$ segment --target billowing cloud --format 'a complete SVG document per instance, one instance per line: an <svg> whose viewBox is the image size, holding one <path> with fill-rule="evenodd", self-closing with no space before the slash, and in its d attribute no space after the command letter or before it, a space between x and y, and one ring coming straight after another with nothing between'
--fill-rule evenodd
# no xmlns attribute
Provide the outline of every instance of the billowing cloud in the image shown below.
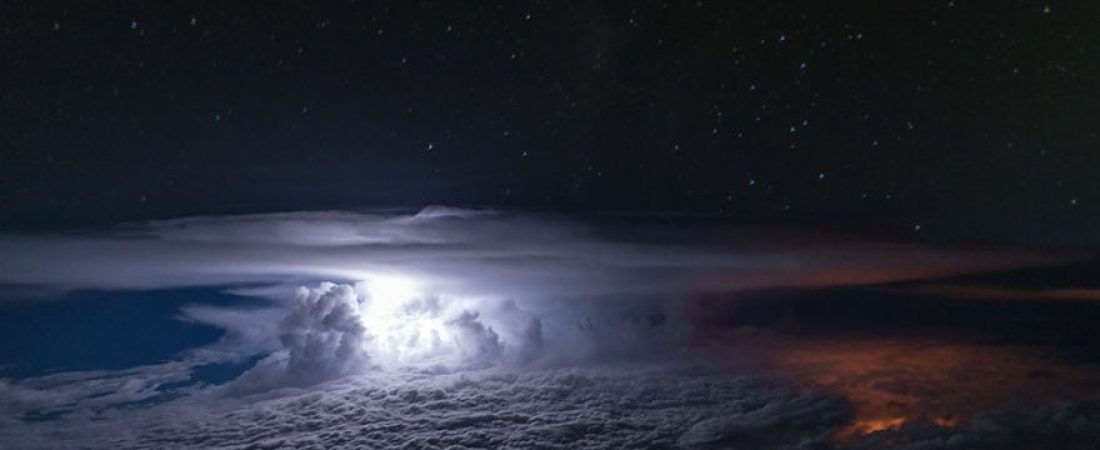
<svg viewBox="0 0 1100 450"><path fill-rule="evenodd" d="M122 410L92 418L67 419L64 428L48 422L19 423L0 431L0 440L9 448L65 448L114 449L167 448L324 448L329 449L396 448L454 449L473 448L621 449L626 448L709 449L743 448L855 450L859 449L1090 448L1100 436L1100 403L1088 399L1046 400L984 410L970 420L949 426L918 420L851 439L837 439L854 414L848 400L829 389L788 382L740 366L683 364L666 362L592 367L524 370L494 368L452 374L380 373L348 378L275 397L261 397L223 407L196 408L194 400L182 400L148 409Z"/></svg>
<svg viewBox="0 0 1100 450"><path fill-rule="evenodd" d="M278 339L282 346L281 350L267 357L236 381L234 387L252 391L284 385L305 385L360 372L369 367L370 356L363 347L368 337L366 328L360 316L360 300L351 286L326 283L315 289L302 288L298 290L295 300L278 327Z"/></svg>
<svg viewBox="0 0 1100 450"><path fill-rule="evenodd" d="M327 448L517 448L606 449L631 448L718 448L739 441L775 448L807 441L821 442L829 429L845 420L844 400L824 392L806 391L790 385L712 367L669 364L518 371L491 369L452 374L419 375L402 373L403 381L367 376L319 386L305 393L261 401L227 411L187 416L172 415L168 410L186 405L166 405L159 416L134 417L128 426L113 422L114 430L93 422L73 424L74 441L87 448ZM41 428L30 426L19 443L33 449ZM51 436L46 443L66 443Z"/></svg>
<svg viewBox="0 0 1100 450"><path fill-rule="evenodd" d="M493 366L521 367L531 365L541 367L569 365L663 350L687 337L691 326L682 315L674 314L678 302L619 302L618 308L583 308L577 300L555 305L518 306L514 301L429 295L410 289L378 288L382 283L363 282L355 285L327 283L300 288L274 332L278 344L268 357L226 387L238 395L288 386L304 386L359 373L381 370L425 370L430 372L478 369Z"/></svg>

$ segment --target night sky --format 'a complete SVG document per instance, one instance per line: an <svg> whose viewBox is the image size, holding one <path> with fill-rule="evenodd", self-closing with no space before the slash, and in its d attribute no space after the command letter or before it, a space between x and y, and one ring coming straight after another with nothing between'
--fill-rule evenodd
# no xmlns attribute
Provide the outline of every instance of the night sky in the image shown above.
<svg viewBox="0 0 1100 450"><path fill-rule="evenodd" d="M574 211L666 211L728 215L736 218L860 228L923 238L1085 246L1100 244L1091 222L1100 219L1098 124L1100 113L1100 7L1087 2L831 2L824 4L693 2L279 2L264 7L238 2L120 2L109 7L84 2L5 2L0 13L0 119L2 217L5 229L67 228L194 214L449 204Z"/></svg>

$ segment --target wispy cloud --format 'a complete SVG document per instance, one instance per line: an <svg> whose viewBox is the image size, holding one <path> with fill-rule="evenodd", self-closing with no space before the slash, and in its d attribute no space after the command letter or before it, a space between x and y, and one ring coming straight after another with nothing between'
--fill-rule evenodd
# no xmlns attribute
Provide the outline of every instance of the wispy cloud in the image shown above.
<svg viewBox="0 0 1100 450"><path fill-rule="evenodd" d="M0 235L0 284L28 288L58 289L147 289L195 286L297 283L301 281L358 281L379 275L411 276L432 290L471 295L529 298L593 297L623 295L665 295L704 291L732 291L774 286L820 286L898 281L1044 263L1058 258L1026 252L945 248L861 239L853 236L795 233L767 229L709 225L665 225L603 220L586 222L555 216L432 208L415 215L395 215L325 212L191 218L126 225L100 232L45 235Z"/></svg>

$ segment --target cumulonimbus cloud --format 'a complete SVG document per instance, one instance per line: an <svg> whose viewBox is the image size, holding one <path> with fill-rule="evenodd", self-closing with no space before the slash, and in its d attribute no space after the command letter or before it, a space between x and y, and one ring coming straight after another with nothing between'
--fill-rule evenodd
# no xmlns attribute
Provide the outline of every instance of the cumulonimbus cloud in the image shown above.
<svg viewBox="0 0 1100 450"><path fill-rule="evenodd" d="M346 212L309 212L221 217L199 217L123 225L99 232L0 236L0 285L59 291L78 289L149 289L194 286L224 287L238 293L284 298L284 302L267 309L239 309L192 305L181 310L181 317L226 329L221 345L194 351L228 359L257 354L270 355L244 376L250 386L302 385L386 365L442 363L448 367L523 362L578 361L626 355L665 347L691 334L690 295L774 287L800 287L889 282L1048 262L1058 258L1026 252L940 248L835 235L750 228L696 221L667 222L605 217L580 220L557 216L435 207L412 214L373 214ZM386 280L403 280L413 286L381 288ZM273 327L272 316L284 317Z"/></svg>
<svg viewBox="0 0 1100 450"><path fill-rule="evenodd" d="M278 299L263 306L236 307L195 304L181 308L180 317L227 330L219 344L190 350L184 360L113 373L65 373L16 381L0 380L0 420L19 432L0 433L0 441L23 442L41 437L45 448L58 441L47 427L24 422L28 414L60 414L70 423L86 423L115 448L144 447L151 441L200 446L239 445L239 431L278 425L279 433L263 434L264 445L307 445L321 429L338 432L394 426L347 441L352 446L383 446L413 437L430 443L466 432L454 445L492 444L534 446L565 439L591 441L591 448L620 448L642 438L686 448L709 448L748 437L749 442L783 444L790 430L804 442L821 443L842 420L847 407L833 395L768 390L768 399L749 398L759 389L724 388L725 375L663 392L665 384L685 380L680 374L637 381L633 370L601 372L589 379L570 372L592 361L623 361L622 356L652 356L664 368L693 332L689 296L776 287L812 287L893 282L1063 261L1061 256L990 249L963 249L687 221L669 222L603 217L586 220L518 213L431 208L414 215L323 212L192 218L124 225L99 232L0 236L0 285L52 292L86 289L155 289L197 286L223 288L239 294ZM113 426L132 419L127 405L178 393L171 386L188 380L195 365L254 356L260 361L227 385L191 387L173 406L189 408L302 394L302 404L265 404L241 414L200 423L209 433L192 436L192 428L145 427L136 435L116 437ZM391 395L411 408L400 417L356 409L361 397L383 401ZM453 387L414 386L421 381L482 370L507 378L460 382ZM310 414L294 414L313 401L340 420L320 428L308 425L288 435L281 430L316 419ZM394 386L364 390L352 375L377 378L402 377ZM606 417L588 417L592 404L627 413L608 428ZM532 400L513 411L498 411L499 399L512 394ZM496 441L484 441L472 429L496 429ZM108 434L97 426L109 414L119 414ZM482 403L448 402L467 398L465 383L473 383L468 397ZM707 400L737 393L710 406ZM325 392L318 403L308 392Z"/></svg>

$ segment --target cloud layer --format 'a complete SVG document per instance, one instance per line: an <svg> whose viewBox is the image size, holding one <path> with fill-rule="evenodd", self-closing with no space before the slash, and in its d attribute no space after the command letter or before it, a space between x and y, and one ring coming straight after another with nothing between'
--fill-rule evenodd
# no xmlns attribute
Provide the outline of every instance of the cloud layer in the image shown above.
<svg viewBox="0 0 1100 450"><path fill-rule="evenodd" d="M956 426L917 421L844 440L834 438L852 418L852 407L846 399L828 390L791 383L745 368L667 362L660 364L607 365L588 368L517 370L488 369L455 374L391 373L354 377L283 394L240 399L220 406L197 405L191 398L144 410L119 411L93 419L68 419L63 427L46 422L13 425L0 435L5 448L63 448L116 449L167 448L355 449L360 448L493 449L724 449L728 448L811 449L941 449L1090 448L1100 437L1100 403L1085 398L1040 400L1009 408L989 409Z"/></svg>
<svg viewBox="0 0 1100 450"><path fill-rule="evenodd" d="M142 289L243 284L301 284L305 281L359 281L379 275L411 276L434 291L474 296L540 298L672 295L696 291L730 291L776 286L818 286L902 280L1048 262L1053 258L1035 254L986 250L949 249L860 239L850 236L799 233L691 222L677 224L608 218L579 221L561 217L498 212L430 208L414 215L399 215L323 212L192 218L125 225L101 232L48 235L0 235L0 285L45 289Z"/></svg>
<svg viewBox="0 0 1100 450"><path fill-rule="evenodd" d="M494 370L469 372L459 375L404 375L402 382L367 377L319 386L306 394L255 402L247 408L183 419L170 415L156 419L139 419L136 427L108 433L89 422L79 438L82 447L119 449L138 448L423 448L427 449L502 448L618 449L623 448L713 448L733 442L752 443L772 448L825 439L827 431L845 419L843 399L822 392L804 391L779 383L742 375L717 372L704 367L628 366L593 369L564 369L511 372ZM25 444L32 447L35 433L29 433ZM57 445L56 435L46 439Z"/></svg>

